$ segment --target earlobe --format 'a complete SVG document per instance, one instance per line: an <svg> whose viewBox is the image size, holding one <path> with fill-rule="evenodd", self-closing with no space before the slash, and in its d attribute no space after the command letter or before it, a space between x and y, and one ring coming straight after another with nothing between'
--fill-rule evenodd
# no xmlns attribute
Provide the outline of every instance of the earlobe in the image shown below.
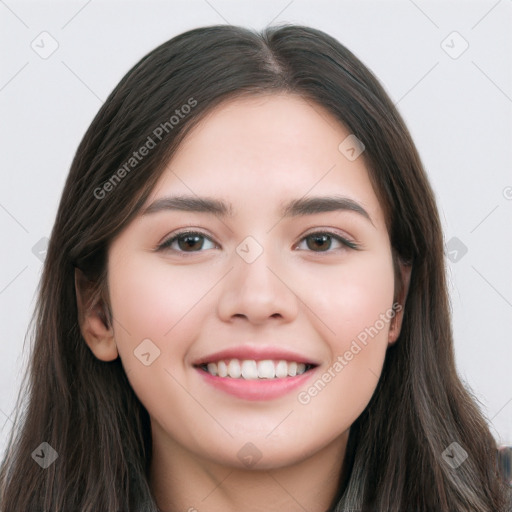
<svg viewBox="0 0 512 512"><path fill-rule="evenodd" d="M99 359L103 361L113 361L118 357L118 353L112 325L108 325L108 320L104 310L106 306L101 299L95 298L93 294L95 288L94 283L88 280L78 268L75 268L75 288L77 304L78 320L82 336L92 352Z"/></svg>
<svg viewBox="0 0 512 512"><path fill-rule="evenodd" d="M393 308L394 315L390 323L390 328L388 334L388 345L394 344L398 338L401 330L405 307L406 299L408 293L410 282L412 267L412 265L407 265L400 263L399 266L401 274L401 279L402 283L400 295L396 299Z"/></svg>

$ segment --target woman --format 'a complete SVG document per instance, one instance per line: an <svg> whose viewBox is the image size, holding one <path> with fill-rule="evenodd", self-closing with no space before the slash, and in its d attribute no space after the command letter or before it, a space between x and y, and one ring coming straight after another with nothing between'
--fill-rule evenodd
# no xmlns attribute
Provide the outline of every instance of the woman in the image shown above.
<svg viewBox="0 0 512 512"><path fill-rule="evenodd" d="M408 131L392 103L371 72L339 42L318 30L297 26L269 28L260 35L236 26L213 26L183 33L148 54L123 78L97 114L78 149L66 183L49 246L40 289L31 362L22 426L14 433L1 470L1 511L56 511L257 510L504 511L510 508L510 492L498 472L495 441L473 397L463 386L455 370L440 221L434 196Z"/></svg>

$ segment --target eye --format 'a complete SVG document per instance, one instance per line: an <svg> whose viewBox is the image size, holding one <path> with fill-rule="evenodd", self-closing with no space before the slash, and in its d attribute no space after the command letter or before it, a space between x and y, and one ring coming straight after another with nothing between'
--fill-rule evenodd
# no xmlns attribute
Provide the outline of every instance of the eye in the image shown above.
<svg viewBox="0 0 512 512"><path fill-rule="evenodd" d="M307 249L311 250L314 252L327 252L332 249L333 241L343 248L359 249L359 246L355 243L344 238L334 233L326 231L322 231L309 234L302 239L300 243L306 242Z"/></svg>
<svg viewBox="0 0 512 512"><path fill-rule="evenodd" d="M215 243L203 233L190 231L186 231L174 235L166 240L156 248L159 250L166 250L170 249L177 252L186 253L200 252L203 250L215 248L217 247ZM296 247L298 247L305 242L308 249L314 252L328 252L333 249L333 243L338 244L338 248L349 248L358 250L359 246L355 243L344 238L332 232L326 231L307 234Z"/></svg>
<svg viewBox="0 0 512 512"><path fill-rule="evenodd" d="M158 246L157 250L163 250L170 249L179 252L201 252L201 249L209 249L214 248L217 246L205 235L199 232L190 232L188 231L179 233L166 240L160 245ZM207 246L205 248L205 241ZM211 245L208 247L208 243Z"/></svg>

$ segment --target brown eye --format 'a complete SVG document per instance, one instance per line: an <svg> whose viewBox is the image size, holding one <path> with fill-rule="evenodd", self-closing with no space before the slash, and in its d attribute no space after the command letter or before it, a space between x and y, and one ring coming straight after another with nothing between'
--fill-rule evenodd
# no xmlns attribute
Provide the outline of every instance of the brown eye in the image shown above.
<svg viewBox="0 0 512 512"><path fill-rule="evenodd" d="M331 247L332 241L331 237L326 234L314 234L306 237L307 243L307 247L312 250L326 251Z"/></svg>
<svg viewBox="0 0 512 512"><path fill-rule="evenodd" d="M307 249L316 252L327 252L333 248L333 243L338 245L337 249L349 248L354 249L358 249L358 245L336 234L328 232L316 232L308 235L301 240L301 244L305 240Z"/></svg>
<svg viewBox="0 0 512 512"><path fill-rule="evenodd" d="M207 237L201 233L193 232L183 232L185 233L180 233L170 238L161 244L158 248L160 250L170 249L179 252L201 252L201 249L205 249L204 245L210 243L212 247L206 247L206 249L214 248L215 244Z"/></svg>

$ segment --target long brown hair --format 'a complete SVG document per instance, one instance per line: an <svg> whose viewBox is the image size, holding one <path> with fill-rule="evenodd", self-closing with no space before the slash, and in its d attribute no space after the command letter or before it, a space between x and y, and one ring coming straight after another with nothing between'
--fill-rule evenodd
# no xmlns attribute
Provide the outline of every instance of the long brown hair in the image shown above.
<svg viewBox="0 0 512 512"><path fill-rule="evenodd" d="M0 512L80 512L157 511L147 479L152 447L148 413L131 388L120 361L104 362L95 358L80 334L74 276L76 268L80 269L109 307L105 291L107 250L111 241L135 217L182 139L214 106L234 96L286 92L324 106L365 144L364 159L385 215L395 259L413 265L400 338L387 352L382 375L369 405L351 427L342 477L331 510L491 512L507 510L511 493L498 474L496 443L476 401L457 376L454 358L450 313L445 274L442 231L434 196L408 131L390 99L372 73L344 46L323 32L308 27L287 25L257 33L240 27L214 26L187 31L154 49L126 74L96 115L79 146L66 181L46 257L33 324L30 366L18 399L15 423L0 472ZM446 462L442 453L455 442L467 452L468 458L455 469ZM131 155L150 140L155 143L145 157L131 163ZM37 463L37 456L52 454L50 446L59 457L46 468Z"/></svg>

